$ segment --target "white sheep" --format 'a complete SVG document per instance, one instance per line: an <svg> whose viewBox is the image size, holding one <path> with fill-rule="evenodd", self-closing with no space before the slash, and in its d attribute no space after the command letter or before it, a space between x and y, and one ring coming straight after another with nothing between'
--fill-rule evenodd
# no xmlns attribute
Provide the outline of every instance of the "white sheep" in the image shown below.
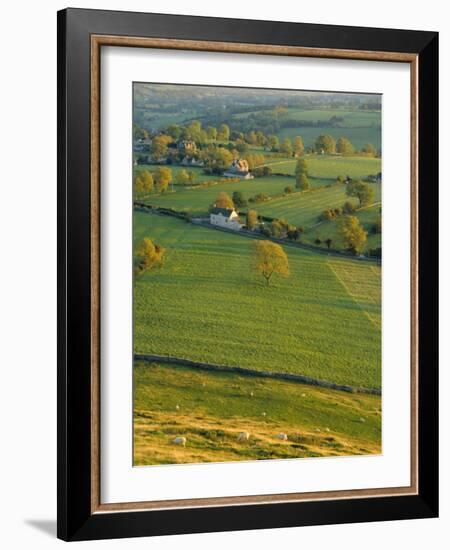
<svg viewBox="0 0 450 550"><path fill-rule="evenodd" d="M172 440L172 444L179 445L185 447L187 441L185 437L179 436L181 437L176 437L176 438Z"/></svg>
<svg viewBox="0 0 450 550"><path fill-rule="evenodd" d="M237 437L237 440L240 441L248 441L250 436L251 435L247 432L240 432Z"/></svg>
<svg viewBox="0 0 450 550"><path fill-rule="evenodd" d="M177 411L180 410L180 406L177 404L175 408Z"/></svg>
<svg viewBox="0 0 450 550"><path fill-rule="evenodd" d="M286 434L282 432L278 434L277 433L276 438L281 440L283 441L287 441L288 439L288 438L287 434Z"/></svg>
<svg viewBox="0 0 450 550"><path fill-rule="evenodd" d="M266 417L266 412L262 412L262 416L265 417Z"/></svg>

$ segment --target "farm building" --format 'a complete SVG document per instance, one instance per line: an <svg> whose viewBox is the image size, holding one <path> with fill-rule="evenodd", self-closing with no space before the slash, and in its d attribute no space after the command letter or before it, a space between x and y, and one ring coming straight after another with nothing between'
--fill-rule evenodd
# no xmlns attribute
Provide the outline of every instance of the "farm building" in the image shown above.
<svg viewBox="0 0 450 550"><path fill-rule="evenodd" d="M182 140L177 143L177 149L182 152L187 153L192 153L196 151L197 149L196 143L192 140Z"/></svg>
<svg viewBox="0 0 450 550"><path fill-rule="evenodd" d="M253 175L249 171L249 166L247 160L243 159L234 159L230 167L222 174L226 177L238 177L244 179L252 179Z"/></svg>
<svg viewBox="0 0 450 550"><path fill-rule="evenodd" d="M214 207L210 212L210 224L238 231L244 226L240 223L238 214L233 207L233 209Z"/></svg>

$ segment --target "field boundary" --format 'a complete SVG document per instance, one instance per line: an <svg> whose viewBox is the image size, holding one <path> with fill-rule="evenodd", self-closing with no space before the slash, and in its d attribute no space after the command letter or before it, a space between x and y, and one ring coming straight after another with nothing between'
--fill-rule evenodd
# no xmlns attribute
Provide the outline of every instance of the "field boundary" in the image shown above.
<svg viewBox="0 0 450 550"><path fill-rule="evenodd" d="M374 263L381 266L381 259L364 256L364 257L351 256L347 253L334 249L322 249L312 245L278 238L270 236L270 237L251 231L242 229L238 231L215 225L210 224L208 220L202 221L198 219L190 219L190 216L186 213L167 208L156 207L139 201L134 201L134 210L148 214L172 216L185 221L191 224L231 234L259 240L269 240L279 244L310 251L314 253L341 258L354 261Z"/></svg>
<svg viewBox="0 0 450 550"><path fill-rule="evenodd" d="M262 371L235 366L208 363L170 356L134 353L134 361L155 362L166 363L174 365L185 366L196 368L208 371L237 373L245 376L254 377L270 378L280 380L292 381L304 384L351 393L361 393L375 395L381 395L381 389L369 388L338 384L304 375L269 371Z"/></svg>

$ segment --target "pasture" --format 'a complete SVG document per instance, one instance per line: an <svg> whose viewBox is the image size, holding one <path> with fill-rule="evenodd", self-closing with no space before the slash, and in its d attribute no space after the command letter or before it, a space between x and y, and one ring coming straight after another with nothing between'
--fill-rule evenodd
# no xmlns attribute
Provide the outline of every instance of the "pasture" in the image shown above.
<svg viewBox="0 0 450 550"><path fill-rule="evenodd" d="M359 179L376 174L381 171L381 159L361 156L354 156L324 155L310 154L301 157L307 161L309 174L314 178L322 178L335 180L339 175L344 176L348 176L354 179ZM275 160L266 163L277 173L282 173L294 176L297 159L285 160Z"/></svg>
<svg viewBox="0 0 450 550"><path fill-rule="evenodd" d="M381 397L321 389L291 382L250 377L229 373L207 372L185 367L177 367L155 363L136 362L134 369L134 465L211 462L373 454L381 453ZM173 439L181 436L187 439L186 448L170 444ZM249 441L237 442L237 434L247 430L250 434ZM288 441L281 441L275 437L280 432L287 433Z"/></svg>
<svg viewBox="0 0 450 550"><path fill-rule="evenodd" d="M207 216L210 207L214 202L219 192L223 191L232 196L234 191L241 191L247 199L259 193L265 193L270 196L276 194L283 193L285 187L289 185L295 186L295 182L294 178L279 176L270 176L235 182L226 181L215 184L210 187L189 189L183 188L179 186L173 193L169 192L161 195L154 195L149 198L148 202L156 206L165 207L170 207L180 211L184 211L198 216L202 215Z"/></svg>
<svg viewBox="0 0 450 550"><path fill-rule="evenodd" d="M275 279L269 288L251 269L252 240L237 234L229 234L197 226L165 216L134 212L134 242L139 242L144 236L167 248L164 268L145 273L136 279L134 287L134 352L176 356L199 361L281 372L298 373L333 382L375 388L381 388L380 345L380 327L372 318L374 309L381 308L380 299L370 304L370 317L366 312L367 306L352 289L360 284L380 285L380 268L356 260L332 258L289 246L284 247L289 259L291 275L288 279ZM354 268L354 282L349 285L338 275L343 270Z"/></svg>
<svg viewBox="0 0 450 550"><path fill-rule="evenodd" d="M347 201L351 202L356 206L358 202L356 198L349 198L346 194L345 189L345 185L332 185L334 186L288 195L260 204L255 207L259 214L286 220L292 224L298 226L304 225L305 229L314 227L319 223L318 218L321 213L326 209L340 207ZM381 199L381 188L380 184L371 184L375 192L375 196L374 200L377 202Z"/></svg>

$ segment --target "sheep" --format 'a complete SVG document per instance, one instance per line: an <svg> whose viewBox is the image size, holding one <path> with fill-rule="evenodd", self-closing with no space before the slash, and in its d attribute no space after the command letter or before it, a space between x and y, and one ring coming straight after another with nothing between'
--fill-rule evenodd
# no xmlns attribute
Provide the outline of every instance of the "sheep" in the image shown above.
<svg viewBox="0 0 450 550"><path fill-rule="evenodd" d="M250 397L253 397L254 396L254 392L252 390L250 393Z"/></svg>
<svg viewBox="0 0 450 550"><path fill-rule="evenodd" d="M175 408L177 411L180 410L180 406L177 404Z"/></svg>
<svg viewBox="0 0 450 550"><path fill-rule="evenodd" d="M179 445L185 447L187 441L185 437L176 437L176 438L172 440L172 444Z"/></svg>
<svg viewBox="0 0 450 550"><path fill-rule="evenodd" d="M262 416L265 417L266 417L266 412L262 412Z"/></svg>
<svg viewBox="0 0 450 550"><path fill-rule="evenodd" d="M302 392L301 397L306 397L306 395L307 394L303 393Z"/></svg>
<svg viewBox="0 0 450 550"><path fill-rule="evenodd" d="M247 432L240 432L237 437L237 440L240 441L248 441L250 436L251 435Z"/></svg>
<svg viewBox="0 0 450 550"><path fill-rule="evenodd" d="M362 417L361 416L359 420L361 423L365 423L365 419Z"/></svg>
<svg viewBox="0 0 450 550"><path fill-rule="evenodd" d="M284 433L282 432L278 434L277 433L276 438L281 440L283 441L287 441L288 440L288 436Z"/></svg>

